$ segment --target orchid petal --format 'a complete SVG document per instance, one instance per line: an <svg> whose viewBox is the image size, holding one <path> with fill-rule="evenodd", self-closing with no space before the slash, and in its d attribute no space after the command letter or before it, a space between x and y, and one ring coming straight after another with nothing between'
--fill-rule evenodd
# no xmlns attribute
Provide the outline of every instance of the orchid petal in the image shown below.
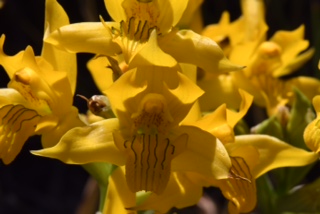
<svg viewBox="0 0 320 214"><path fill-rule="evenodd" d="M286 81L286 85L292 90L292 86L294 86L298 88L309 100L312 100L313 97L319 94L320 94L320 82L318 79L310 77L299 76L299 77L292 78Z"/></svg>
<svg viewBox="0 0 320 214"><path fill-rule="evenodd" d="M172 171L182 172L183 171L197 172L203 175L213 177L217 179L223 179L227 178L229 174L229 170L231 166L231 162L229 156L222 143L216 139L213 135L200 129L196 127L188 126L179 126L179 132L184 133L188 133L188 142L187 149L182 153L172 160Z"/></svg>
<svg viewBox="0 0 320 214"><path fill-rule="evenodd" d="M76 85L76 73L77 69L76 60L76 55L74 54L67 53L63 51L57 49L48 43L44 43L41 56L46 60L53 66L55 70L67 72L68 78L70 82L71 86L72 94L74 94ZM44 40L54 31L63 26L69 24L69 19L63 8L60 6L56 0L46 0L45 24L45 31Z"/></svg>
<svg viewBox="0 0 320 214"><path fill-rule="evenodd" d="M210 38L216 42L219 43L226 39L228 35L230 22L230 14L226 11L224 11L221 16L219 21L218 24L214 24L208 25L203 29L202 34L202 35Z"/></svg>
<svg viewBox="0 0 320 214"><path fill-rule="evenodd" d="M178 61L183 63L187 63L194 64L206 71L217 74L224 72L234 71L242 69L244 67L233 64L225 57L223 52L219 46L215 42L209 38L200 35L193 32L189 30L181 30L181 31L164 36L159 42L159 45L161 49L172 56Z"/></svg>
<svg viewBox="0 0 320 214"><path fill-rule="evenodd" d="M11 105L6 105L0 108L0 119L1 117L0 126L0 160L1 158L6 165L12 162L21 150L23 145L29 137L35 134L35 129L40 117L37 112L31 109L28 109L21 105L15 105L9 104Z"/></svg>
<svg viewBox="0 0 320 214"><path fill-rule="evenodd" d="M107 66L111 64L110 63L107 57L99 56L97 56L93 58L87 63L87 66L95 82L95 83L101 92L103 92L109 88L113 83L113 70Z"/></svg>
<svg viewBox="0 0 320 214"><path fill-rule="evenodd" d="M253 96L241 89L239 89L239 93L242 99L242 101L239 108L239 112L237 112L229 110L227 112L228 123L233 129L237 123L245 116L249 109L251 105L253 100Z"/></svg>
<svg viewBox="0 0 320 214"><path fill-rule="evenodd" d="M104 3L109 15L110 15L112 19L116 22L121 22L122 20L126 20L126 15L124 10L122 6L122 2L124 1L116 0L118 1L110 0L104 0Z"/></svg>
<svg viewBox="0 0 320 214"><path fill-rule="evenodd" d="M149 66L153 65L154 66L173 67L177 65L176 61L173 57L168 54L164 53L158 46L156 30L153 30L149 38L148 42L144 44L140 50L135 54L133 58L130 62L130 67L132 68L140 66Z"/></svg>
<svg viewBox="0 0 320 214"><path fill-rule="evenodd" d="M106 55L113 55L121 52L121 48L117 44L113 42L113 37L110 30L105 27L116 27L116 28L120 27L115 24L117 23L110 23L90 22L86 22L82 23L73 24L62 27L55 31L51 33L49 37L47 37L45 41L55 46L60 49L73 53L84 52Z"/></svg>
<svg viewBox="0 0 320 214"><path fill-rule="evenodd" d="M167 213L170 209L174 207L178 208L182 208L196 204L202 196L202 186L197 184L193 183L193 181L188 178L188 173L184 173L174 172L171 176L168 185L164 191L161 195L151 194L142 204L135 207L134 209L139 210L146 210L151 209L161 213Z"/></svg>
<svg viewBox="0 0 320 214"><path fill-rule="evenodd" d="M126 183L124 172L124 167L118 167L118 168L114 170L109 179L109 182L107 195L105 199L105 204L103 210L103 214L117 213L118 214L134 214L135 212L127 208L129 208L134 207L136 203L135 197L135 193L131 192L128 187Z"/></svg>
<svg viewBox="0 0 320 214"><path fill-rule="evenodd" d="M236 136L236 143L230 143L225 145L228 151L231 152L236 149L240 147L247 146L253 146L258 150L260 157L258 161L257 165L253 171L252 170L252 175L257 178L268 171L277 168L284 167L303 166L311 163L317 160L318 157L315 153L306 151L302 149L294 147L288 144L273 137L266 135L243 135L241 136Z"/></svg>
<svg viewBox="0 0 320 214"><path fill-rule="evenodd" d="M108 162L117 165L124 165L125 161L125 155L117 149L113 141L112 132L118 129L119 123L117 119L109 119L94 123L88 126L82 127L77 127L72 129L65 134L60 140L58 144L50 148L34 151L32 153L39 156L43 156L58 159L66 163L71 164L82 164L94 162Z"/></svg>

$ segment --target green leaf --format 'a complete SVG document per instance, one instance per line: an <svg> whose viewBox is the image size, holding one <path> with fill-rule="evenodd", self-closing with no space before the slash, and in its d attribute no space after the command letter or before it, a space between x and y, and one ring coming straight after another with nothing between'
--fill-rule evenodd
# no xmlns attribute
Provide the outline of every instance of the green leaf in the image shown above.
<svg viewBox="0 0 320 214"><path fill-rule="evenodd" d="M283 129L276 116L273 116L265 120L256 126L254 128L254 133L259 134L265 134L270 135L282 140L284 139Z"/></svg>
<svg viewBox="0 0 320 214"><path fill-rule="evenodd" d="M306 127L311 121L309 121L307 115L311 108L311 104L307 97L301 92L296 88L294 88L295 98L291 111L291 115L287 125L287 132L288 142L292 145L300 148L307 149L303 139L303 134L304 130Z"/></svg>
<svg viewBox="0 0 320 214"><path fill-rule="evenodd" d="M307 213L311 214L320 213L320 178L319 178L310 184L308 184L300 188L288 195L279 199L278 202L278 213Z"/></svg>
<svg viewBox="0 0 320 214"><path fill-rule="evenodd" d="M234 128L235 135L239 135L248 134L250 133L250 130L247 124L244 120L240 120L236 125Z"/></svg>

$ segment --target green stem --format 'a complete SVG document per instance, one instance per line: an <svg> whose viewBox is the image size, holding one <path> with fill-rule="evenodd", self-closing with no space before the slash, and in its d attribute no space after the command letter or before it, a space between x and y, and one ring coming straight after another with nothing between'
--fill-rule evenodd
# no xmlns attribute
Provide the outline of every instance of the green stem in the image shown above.
<svg viewBox="0 0 320 214"><path fill-rule="evenodd" d="M267 174L266 174L257 179L257 185L258 205L261 212L266 214L275 213L275 203L277 196L275 192L272 184Z"/></svg>
<svg viewBox="0 0 320 214"><path fill-rule="evenodd" d="M91 163L82 165L85 170L98 182L100 194L99 207L99 211L102 211L103 207L104 207L105 199L108 187L109 181L109 177L112 173L112 172L118 167L109 163L101 163L93 162L95 163Z"/></svg>

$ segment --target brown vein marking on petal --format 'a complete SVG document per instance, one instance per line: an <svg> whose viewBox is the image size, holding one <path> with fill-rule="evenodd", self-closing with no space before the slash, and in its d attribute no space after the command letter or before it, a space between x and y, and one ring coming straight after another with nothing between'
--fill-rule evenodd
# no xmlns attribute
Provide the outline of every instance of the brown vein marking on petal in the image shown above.
<svg viewBox="0 0 320 214"><path fill-rule="evenodd" d="M125 141L123 146L127 149L128 155L126 166L126 177L127 183L129 187L132 192L136 192L141 190L150 191L159 194L164 190L168 182L170 176L171 168L171 161L174 157L176 152L175 149L175 145L171 144L169 139L158 135L148 135L140 134L142 135L137 135L132 138L131 141Z"/></svg>
<svg viewBox="0 0 320 214"><path fill-rule="evenodd" d="M239 157L231 157L232 165L230 172L230 178L223 181L224 183L222 190L224 196L230 201L229 206L229 213L230 209L235 210L239 213L244 213L249 212L253 210L256 204L256 186L255 181L251 174L249 167L243 158Z"/></svg>
<svg viewBox="0 0 320 214"><path fill-rule="evenodd" d="M24 143L29 136L33 135L37 124L41 116L34 110L25 108L23 105L17 105L9 104L11 105L6 105L0 108L0 159L6 164L10 163L16 156L20 151Z"/></svg>

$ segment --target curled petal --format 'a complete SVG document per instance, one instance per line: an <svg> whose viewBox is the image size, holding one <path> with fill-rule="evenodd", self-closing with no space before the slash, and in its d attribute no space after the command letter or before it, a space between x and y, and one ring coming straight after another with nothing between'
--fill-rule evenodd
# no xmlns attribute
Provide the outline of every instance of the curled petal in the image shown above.
<svg viewBox="0 0 320 214"><path fill-rule="evenodd" d="M220 188L223 194L229 201L228 208L229 212L234 214L239 213L248 213L254 209L256 205L257 200L256 195L256 185L255 180L250 171L250 169L244 159L240 157L231 157L232 165L231 171L234 176L228 179L224 179L216 181L217 182L216 186Z"/></svg>
<svg viewBox="0 0 320 214"><path fill-rule="evenodd" d="M87 66L97 86L101 92L102 92L108 89L112 84L114 80L113 79L113 70L108 66L110 66L110 62L107 57L99 56L97 56L90 60L87 64ZM103 77L103 78L100 77L104 76Z"/></svg>
<svg viewBox="0 0 320 214"><path fill-rule="evenodd" d="M12 78L15 72L26 67L30 68L32 70L38 71L39 69L37 65L33 50L30 46L27 47L25 51L21 51L15 55L13 56L9 56L4 53L3 48L4 43L5 39L5 35L2 35L0 39L0 65L2 65L7 73L10 79Z"/></svg>
<svg viewBox="0 0 320 214"><path fill-rule="evenodd" d="M39 126L41 126L44 128L43 130L40 130L41 127L37 131L42 134L42 136L41 140L43 148L45 148L52 147L58 143L60 139L66 132L75 127L79 127L84 125L84 123L79 119L78 114L78 110L74 107L72 107L68 113L62 117L58 118L53 115L44 116L40 122L39 120Z"/></svg>
<svg viewBox="0 0 320 214"><path fill-rule="evenodd" d="M242 99L239 109L239 111L237 112L229 110L227 110L227 119L228 123L232 128L245 116L251 105L253 101L253 96L245 91L241 89L239 89L239 93Z"/></svg>
<svg viewBox="0 0 320 214"><path fill-rule="evenodd" d="M198 80L197 83L201 89L202 89L206 92L199 99L200 105L202 111L212 111L222 104L225 103L229 108L233 109L237 109L241 101L241 97L240 97L238 92L238 88L234 81L234 79L231 75L227 74L222 74L218 76L208 75L206 71L206 76L202 79ZM212 97L213 94L220 94L218 96ZM239 73L239 71L235 73Z"/></svg>
<svg viewBox="0 0 320 214"><path fill-rule="evenodd" d="M253 146L258 150L259 154L259 160L256 161L258 162L252 173L253 177L257 178L263 174L271 170L276 168L285 167L302 166L310 164L317 160L318 157L315 153L306 151L302 149L291 146L291 145L279 140L276 138L266 135L244 135L236 137L236 142L227 144L225 146L229 153L241 147L246 146Z"/></svg>
<svg viewBox="0 0 320 214"><path fill-rule="evenodd" d="M320 95L316 96L312 99L313 105L317 113L317 118L312 121L305 129L303 137L306 144L310 149L318 154L320 153L320 139L319 135L320 131L319 127L320 127L319 123L320 113Z"/></svg>
<svg viewBox="0 0 320 214"><path fill-rule="evenodd" d="M196 127L190 126L179 126L179 132L184 133L188 133L188 142L187 149L179 155L174 159L172 161L172 171L182 172L183 171L196 172L205 176L212 177L218 179L226 179L229 175L229 170L231 166L231 161L229 157L228 153L222 143L218 140L211 134L200 129ZM178 134L178 131L175 132Z"/></svg>
<svg viewBox="0 0 320 214"><path fill-rule="evenodd" d="M21 105L15 105L9 104L11 105L6 105L0 108L0 119L1 117L0 126L0 159L2 159L5 164L9 164L13 161L20 151L26 140L31 136L35 134L35 129L37 124L41 117L35 110L28 109Z"/></svg>
<svg viewBox="0 0 320 214"><path fill-rule="evenodd" d="M194 64L206 71L213 73L218 74L222 72L226 72L239 70L243 68L243 66L239 66L231 63L225 56L223 52L219 46L215 42L209 38L197 34L192 31L188 30L182 30L176 33L172 33L164 37L159 41L159 45L161 49L175 58L179 62Z"/></svg>
<svg viewBox="0 0 320 214"><path fill-rule="evenodd" d="M273 75L277 77L287 74L290 74L290 69L289 71L286 67L288 64L293 63L295 59L300 52L304 50L308 47L309 43L308 41L303 39L304 33L304 25L302 25L296 29L292 31L280 31L276 32L274 36L270 39L271 42L275 42L276 43L282 48L281 59L282 63L283 63L282 67L275 70ZM303 55L308 59L312 56L313 52L306 52L306 55ZM284 70L282 69L285 68Z"/></svg>
<svg viewBox="0 0 320 214"><path fill-rule="evenodd" d="M122 20L126 20L126 15L124 10L122 6L122 2L124 1L104 0L104 3L109 15L110 15L113 20L117 22L121 22Z"/></svg>
<svg viewBox="0 0 320 214"><path fill-rule="evenodd" d="M57 49L50 44L44 42L42 51L41 56L46 60L53 66L55 70L66 71L71 85L72 91L73 95L75 90L76 84L76 73L77 69L76 62L76 55L74 54L67 53L63 51ZM58 3L56 0L46 0L45 24L45 28L44 41L50 34L50 33L65 25L69 25L69 19L63 8Z"/></svg>
<svg viewBox="0 0 320 214"><path fill-rule="evenodd" d="M157 38L157 34L156 30L153 30L150 35L149 39L134 56L130 63L130 67L135 68L133 67L144 66L154 66L173 67L177 65L177 64L176 60L171 56L168 54L163 52L158 46Z"/></svg>
<svg viewBox="0 0 320 214"><path fill-rule="evenodd" d="M220 43L225 39L227 38L229 30L230 20L230 14L226 11L224 11L221 16L218 24L213 24L206 26L202 32L202 35L210 38L215 41L215 42Z"/></svg>
<svg viewBox="0 0 320 214"><path fill-rule="evenodd" d="M182 208L196 204L202 196L202 185L198 185L192 181L189 177L188 173L183 173L175 172L172 173L168 184L166 188L161 195L152 194L140 205L133 208L136 210L148 210L150 209L155 210L161 213L167 213L170 209L174 207L178 208Z"/></svg>
<svg viewBox="0 0 320 214"><path fill-rule="evenodd" d="M56 46L61 49L72 53L85 52L98 54L109 55L113 55L121 52L120 48L117 44L112 41L113 39L110 29L108 29L102 23L98 22L88 22L82 23L73 24L62 27L50 34L50 36L44 41ZM110 25L110 27L116 24L112 23L105 23L105 25Z"/></svg>
<svg viewBox="0 0 320 214"><path fill-rule="evenodd" d="M124 154L118 150L114 144L112 134L113 131L118 129L119 124L117 119L109 119L94 123L88 126L74 128L67 132L60 140L58 144L53 147L40 150L36 151L32 151L33 154L46 157L55 158L69 164L82 164L94 162L108 162L117 165L124 165L125 161Z"/></svg>

